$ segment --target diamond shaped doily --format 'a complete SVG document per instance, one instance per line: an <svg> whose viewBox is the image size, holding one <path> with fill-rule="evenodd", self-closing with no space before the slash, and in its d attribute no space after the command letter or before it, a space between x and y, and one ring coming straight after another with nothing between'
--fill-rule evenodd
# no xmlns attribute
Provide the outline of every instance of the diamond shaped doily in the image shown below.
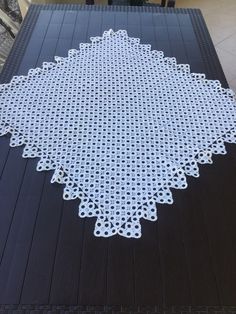
<svg viewBox="0 0 236 314"><path fill-rule="evenodd" d="M139 39L128 37L127 31L109 31L103 33L102 37L91 38L91 43L81 44L79 50L70 50L67 58L55 57L56 63L43 63L43 67L30 70L27 76L15 76L9 84L0 85L0 135L11 133L10 146L25 145L23 157L41 157L36 170L55 170L51 181L65 184L63 199L80 198L79 217L97 217L94 235L107 237L116 234L128 237L141 237L140 219L157 220L156 203L173 203L171 188L187 188L186 175L199 176L198 163L211 163L211 154L226 154L224 142L236 143L236 106L232 91L222 88L219 82L206 80L204 75L190 73L189 65L177 65L175 58L165 58L160 51L152 51L150 45L141 45Z"/></svg>

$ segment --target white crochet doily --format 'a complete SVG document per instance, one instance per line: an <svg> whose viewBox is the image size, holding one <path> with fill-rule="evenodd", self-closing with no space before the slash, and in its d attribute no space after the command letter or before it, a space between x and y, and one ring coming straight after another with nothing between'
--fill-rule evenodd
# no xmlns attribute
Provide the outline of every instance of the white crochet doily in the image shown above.
<svg viewBox="0 0 236 314"><path fill-rule="evenodd" d="M0 87L0 135L11 133L10 146L25 145L23 157L40 157L37 167L38 171L54 169L51 182L65 183L63 198L67 200L80 198L79 217L97 217L94 235L107 237L116 234L128 237L141 237L140 219L157 220L156 203L173 203L172 196L170 188L182 189L187 187L186 175L199 176L197 163L211 163L211 154L226 154L224 142L236 142L236 106L232 91L223 89L218 81L206 80L204 74L191 74L189 65L177 65L175 58L165 58L161 51L152 51L150 45L141 45L139 39L128 37L127 31L109 31L103 33L102 37L91 38L91 43L81 44L79 50L70 50L66 58L55 57L56 63L43 63L43 67L30 70L27 76L15 76L11 82Z"/></svg>

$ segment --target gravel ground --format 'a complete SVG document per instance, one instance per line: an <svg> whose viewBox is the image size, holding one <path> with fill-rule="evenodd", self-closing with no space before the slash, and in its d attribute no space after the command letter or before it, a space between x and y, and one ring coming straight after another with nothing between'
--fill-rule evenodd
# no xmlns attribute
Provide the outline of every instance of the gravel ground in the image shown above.
<svg viewBox="0 0 236 314"><path fill-rule="evenodd" d="M19 14L19 11L20 13L18 4L17 0L8 0L8 4L9 6L13 11L17 11Z"/></svg>
<svg viewBox="0 0 236 314"><path fill-rule="evenodd" d="M0 55L3 59L0 59L0 72L3 66L4 62L4 61L7 57L9 53L13 43L13 39L10 35L1 24L0 27ZM18 4L17 0L8 0L8 5L11 10L18 14L20 13ZM3 0L0 0L0 8L4 10L4 7Z"/></svg>

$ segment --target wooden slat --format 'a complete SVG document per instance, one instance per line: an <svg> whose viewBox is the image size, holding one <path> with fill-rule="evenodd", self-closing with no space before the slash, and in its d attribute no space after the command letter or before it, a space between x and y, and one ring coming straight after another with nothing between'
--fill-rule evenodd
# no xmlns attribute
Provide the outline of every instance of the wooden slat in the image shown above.
<svg viewBox="0 0 236 314"><path fill-rule="evenodd" d="M207 231L210 247L210 251L212 255L212 265L215 271L220 294L220 300L221 304L232 305L236 299L236 273L235 269L236 261L236 249L235 229L236 217L235 213L236 205L236 187L235 183L236 171L235 162L236 160L235 155L236 151L235 147L228 146L228 154L225 156L213 156L214 164L205 172L202 171L201 177L207 182L207 188L202 193L204 201L204 216L207 227Z"/></svg>
<svg viewBox="0 0 236 314"><path fill-rule="evenodd" d="M182 198L180 204L180 221L183 231L183 239L185 248L187 265L190 276L190 282L192 299L191 304L196 305L200 304L219 305L218 289L214 269L212 266L212 257L209 251L208 237L203 215L205 199L202 198L204 189L208 189L202 175L200 178L196 178L188 177L188 188L182 194ZM205 164L200 170L204 167L207 172Z"/></svg>
<svg viewBox="0 0 236 314"><path fill-rule="evenodd" d="M42 193L42 197L33 236L32 244L28 260L20 302L24 304L48 304L49 298L52 272L53 268L56 250L56 246L58 239L62 214L62 206L63 202L62 197L62 186L57 184L51 184L50 179L53 173L49 172L46 175L44 188Z"/></svg>
<svg viewBox="0 0 236 314"><path fill-rule="evenodd" d="M57 244L56 256L55 261L50 292L50 304L77 304L78 300L78 293L80 278L81 262L84 234L84 220L78 218L78 200L74 201L65 201L63 204L63 210L59 238Z"/></svg>
<svg viewBox="0 0 236 314"><path fill-rule="evenodd" d="M50 293L50 304L77 304L78 300L78 292L80 279L81 265L81 260L84 238L84 220L78 218L78 210L79 200L67 202L63 202L63 213L59 239L57 244L57 248ZM67 56L69 48L72 48L72 43L75 36L75 28L77 20L78 12L69 11L65 13L62 26L57 32L56 27L50 35L47 31L46 40L50 37L57 41L57 44L55 52L56 55ZM50 26L55 26L58 28L59 24L50 24Z"/></svg>
<svg viewBox="0 0 236 314"><path fill-rule="evenodd" d="M95 238L93 234L95 222L95 219L86 219L85 226L84 239L82 255L82 262L80 275L79 296L79 304L88 305L92 305L94 304L99 305L106 304L107 284L107 273L108 251L108 239L104 238Z"/></svg>
<svg viewBox="0 0 236 314"><path fill-rule="evenodd" d="M41 198L41 195L44 182L45 174L36 172L36 165L37 161L30 159L27 164L25 175L22 184L18 200L16 206L9 233L4 254L0 267L0 302L6 304L18 304L20 300L21 291L29 253L31 246L35 223ZM9 179L13 181L11 177Z"/></svg>
<svg viewBox="0 0 236 314"><path fill-rule="evenodd" d="M150 305L159 304L161 305L163 302L163 294L162 271L160 263L160 255L158 243L158 222L152 222L142 221L142 237L135 242L134 255L135 286L134 288L135 294L135 304L146 304Z"/></svg>
<svg viewBox="0 0 236 314"><path fill-rule="evenodd" d="M183 232L181 224L180 209L181 198L184 191L179 190L174 192L174 197L175 201L173 205L162 205L158 206L158 235L161 260L161 265L163 277L163 299L164 304L170 305L177 304L175 305L191 304L192 299L191 294L191 289L189 273L186 257L185 247L183 240Z"/></svg>
<svg viewBox="0 0 236 314"><path fill-rule="evenodd" d="M1 206L0 217L0 262L4 252L5 246L13 217L21 186L24 174L27 161L21 157L22 153L22 148L15 148L11 149L0 181L0 202Z"/></svg>
<svg viewBox="0 0 236 314"><path fill-rule="evenodd" d="M10 149L9 144L9 137L5 136L0 138L1 151L0 156L0 179L1 181L2 174L7 160Z"/></svg>
<svg viewBox="0 0 236 314"><path fill-rule="evenodd" d="M118 236L116 236L109 240L108 259L107 284L107 303L115 305L120 304L134 304L134 297L135 299L134 290L134 281L135 277L134 270L134 245L135 239L122 238Z"/></svg>

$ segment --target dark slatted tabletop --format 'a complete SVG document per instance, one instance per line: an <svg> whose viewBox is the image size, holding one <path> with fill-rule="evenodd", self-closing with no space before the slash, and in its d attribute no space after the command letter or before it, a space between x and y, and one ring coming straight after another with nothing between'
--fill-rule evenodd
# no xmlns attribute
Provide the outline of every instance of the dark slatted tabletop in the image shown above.
<svg viewBox="0 0 236 314"><path fill-rule="evenodd" d="M109 238L97 238L93 236L95 219L80 219L77 215L79 200L62 201L62 186L50 183L52 172L36 172L37 159L22 159L22 147L9 148L9 137L0 137L0 304L0 313L125 313L133 312L146 313L158 313L165 307L172 313L236 313L236 263L236 145L227 145L228 154L224 156L214 156L212 165L200 165L200 179L188 178L189 189L173 191L174 197L174 205L158 205L158 222L142 221L142 237L138 239L129 239L116 236ZM164 51L166 56L175 56L179 63L189 63L193 72L205 72L208 79L219 79L225 87L227 83L200 11L187 9L163 9L156 7L134 7L61 5L31 6L26 17L1 75L1 83L8 82L14 74L27 74L28 69L43 65L42 61L53 61L53 55L66 56L69 48L78 48L81 42L88 42L91 36L101 35L103 31L112 28L113 30L126 29L130 36L141 38L141 42L151 44L152 48Z"/></svg>

